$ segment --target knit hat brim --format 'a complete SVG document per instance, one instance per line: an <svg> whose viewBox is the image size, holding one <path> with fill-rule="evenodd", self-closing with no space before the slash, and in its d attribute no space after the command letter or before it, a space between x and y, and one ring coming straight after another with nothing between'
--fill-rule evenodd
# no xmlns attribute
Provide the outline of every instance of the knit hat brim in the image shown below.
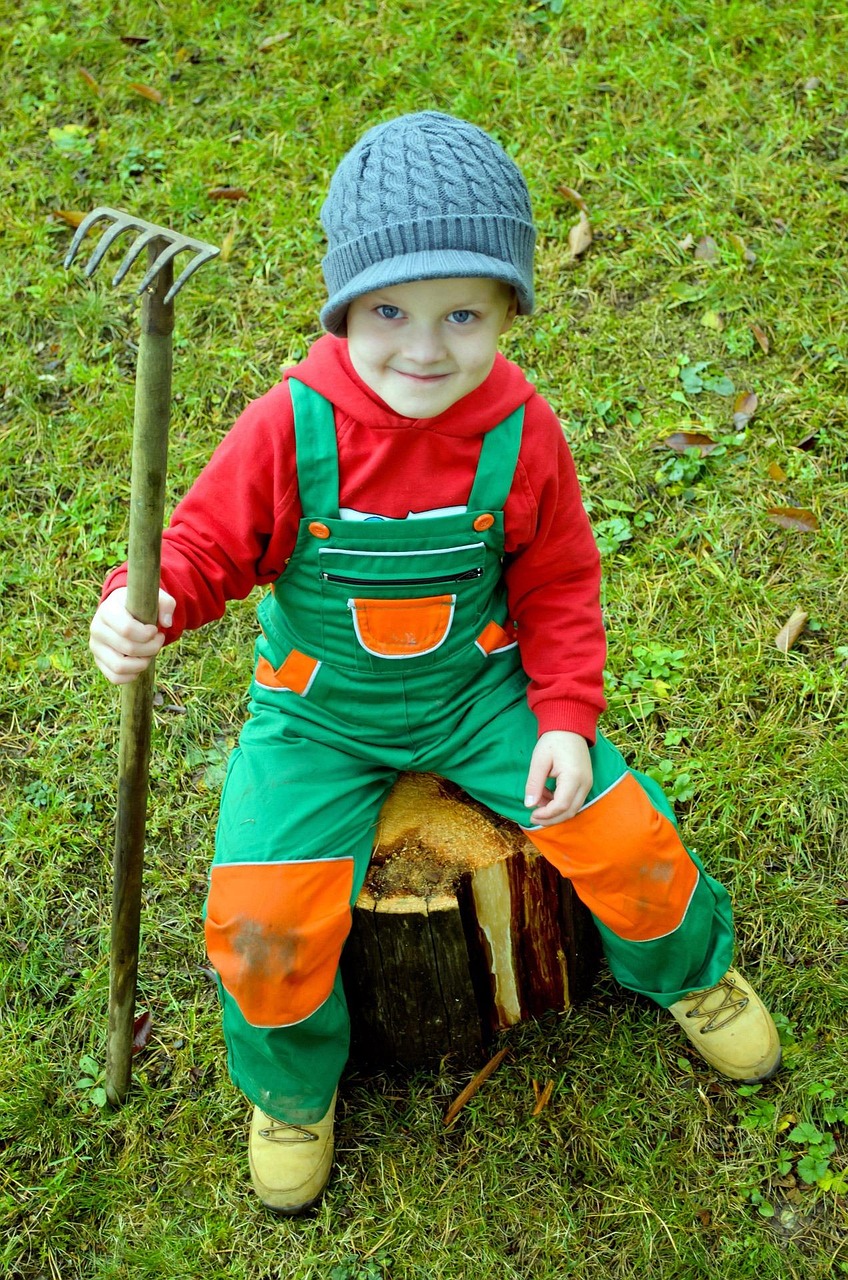
<svg viewBox="0 0 848 1280"><path fill-rule="evenodd" d="M355 298L380 289L421 280L457 278L488 278L501 281L515 288L519 314L531 314L534 303L533 293L527 289L527 275L504 260L461 249L431 249L410 253L374 263L350 280L329 299L320 312L320 321L326 331L343 337L346 327L347 308Z"/></svg>

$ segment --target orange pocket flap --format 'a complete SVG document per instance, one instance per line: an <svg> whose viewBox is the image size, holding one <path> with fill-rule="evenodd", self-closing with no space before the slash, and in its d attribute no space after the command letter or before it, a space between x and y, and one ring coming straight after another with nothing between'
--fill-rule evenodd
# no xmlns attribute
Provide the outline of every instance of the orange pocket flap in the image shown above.
<svg viewBox="0 0 848 1280"><path fill-rule="evenodd" d="M303 654L293 649L279 668L274 669L271 664L264 656L260 656L255 671L255 678L258 684L271 689L291 691L300 695L306 695L313 681L321 664L318 660Z"/></svg>
<svg viewBox="0 0 848 1280"><path fill-rule="evenodd" d="M512 623L507 623L506 629L492 620L486 626L474 643L487 655L513 648L517 645L515 629Z"/></svg>
<svg viewBox="0 0 848 1280"><path fill-rule="evenodd" d="M356 634L362 648L376 656L388 658L402 658L418 656L434 651L444 642L451 628L456 599L455 594L415 599L390 599L386 600L352 599L347 602L352 612Z"/></svg>

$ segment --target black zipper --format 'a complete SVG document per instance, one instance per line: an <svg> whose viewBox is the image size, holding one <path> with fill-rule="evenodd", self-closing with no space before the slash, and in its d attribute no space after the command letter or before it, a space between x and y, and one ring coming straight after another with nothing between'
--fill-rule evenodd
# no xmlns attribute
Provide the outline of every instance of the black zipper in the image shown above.
<svg viewBox="0 0 848 1280"><path fill-rule="evenodd" d="M351 586L359 586L376 587L383 586L396 587L443 584L478 579L483 576L483 569L478 567L459 574L446 574L429 577L394 579L388 582L379 580L350 577L326 572L321 572L321 577L324 581Z"/></svg>

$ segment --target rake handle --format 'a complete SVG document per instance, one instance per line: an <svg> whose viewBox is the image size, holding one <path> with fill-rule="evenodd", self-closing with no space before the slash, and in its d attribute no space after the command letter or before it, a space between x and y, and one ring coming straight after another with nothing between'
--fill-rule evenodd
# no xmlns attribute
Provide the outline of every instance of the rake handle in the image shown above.
<svg viewBox="0 0 848 1280"><path fill-rule="evenodd" d="M138 957L154 676L154 662L132 682L122 686L117 811L113 866L109 1010L105 1078L106 1093L113 1105L122 1102L130 1087ZM163 267L143 295L136 379L132 456L127 591L127 610L140 622L157 623L171 392L173 303L163 301L174 279L171 262ZM151 266L166 242L156 239L148 247L148 261Z"/></svg>

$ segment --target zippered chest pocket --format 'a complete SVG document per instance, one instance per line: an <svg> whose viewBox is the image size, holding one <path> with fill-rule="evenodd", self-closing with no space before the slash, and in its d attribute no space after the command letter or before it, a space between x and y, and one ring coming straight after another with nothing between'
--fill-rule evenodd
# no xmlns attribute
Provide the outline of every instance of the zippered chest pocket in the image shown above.
<svg viewBox="0 0 848 1280"><path fill-rule="evenodd" d="M454 585L476 581L483 577L486 549L482 541L437 550L387 551L348 550L328 547L319 549L319 571L322 582L340 590L362 588L376 591L380 597L425 593L431 590L441 593L451 591Z"/></svg>

